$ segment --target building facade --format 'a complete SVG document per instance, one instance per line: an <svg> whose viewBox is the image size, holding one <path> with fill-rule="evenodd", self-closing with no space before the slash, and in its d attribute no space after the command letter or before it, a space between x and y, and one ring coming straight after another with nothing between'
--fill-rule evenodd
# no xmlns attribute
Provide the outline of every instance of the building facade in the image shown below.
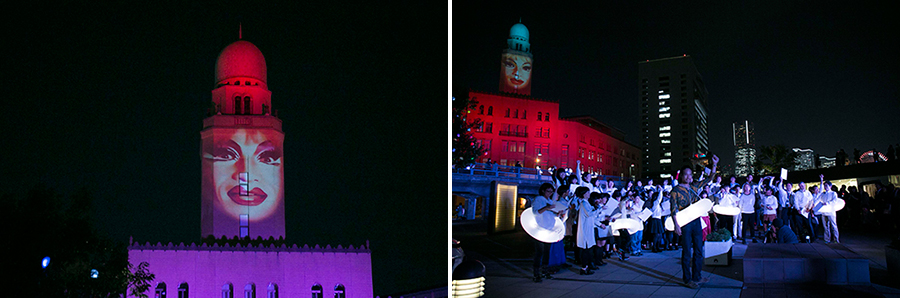
<svg viewBox="0 0 900 298"><path fill-rule="evenodd" d="M754 166L756 159L756 151L753 124L747 120L739 122L733 122L733 142L735 149L735 176L746 176L755 172Z"/></svg>
<svg viewBox="0 0 900 298"><path fill-rule="evenodd" d="M226 47L219 55L216 66L216 84L212 92L211 114L204 120L201 132L201 218L200 236L223 240L184 245L140 243L129 241L129 262L136 264L147 262L149 271L157 276L149 293L155 297L214 297L233 298L236 291L239 297L309 297L373 297L371 254L367 244L357 247L305 246L291 245L284 242L285 228L283 158L283 133L280 119L271 114L271 93L267 88L267 71L264 57L257 47L250 42L239 40Z"/></svg>
<svg viewBox="0 0 900 298"><path fill-rule="evenodd" d="M815 169L815 152L811 149L792 148L793 152L797 153L797 156L794 160L798 163L794 167L793 171L800 171L812 169Z"/></svg>
<svg viewBox="0 0 900 298"><path fill-rule="evenodd" d="M647 178L668 178L683 166L696 166L694 157L708 154L708 93L702 78L689 55L679 57L675 57L639 62L639 88L638 92L642 137L642 177Z"/></svg>
<svg viewBox="0 0 900 298"><path fill-rule="evenodd" d="M625 141L623 132L589 116L559 117L559 101L530 97L532 61L531 50L527 28L519 22L511 28L507 46L501 57L500 94L469 90L470 99L477 102L476 108L468 114L471 120L480 119L483 124L472 132L478 143L488 151L477 161L483 163L490 161L501 165L546 168L551 167L574 168L577 162L581 160L583 170L601 175L613 175L623 177L637 176L641 169L639 148Z"/></svg>
<svg viewBox="0 0 900 298"><path fill-rule="evenodd" d="M819 167L817 167L821 169L824 168L829 168L837 166L836 157L831 157L820 155L819 158Z"/></svg>

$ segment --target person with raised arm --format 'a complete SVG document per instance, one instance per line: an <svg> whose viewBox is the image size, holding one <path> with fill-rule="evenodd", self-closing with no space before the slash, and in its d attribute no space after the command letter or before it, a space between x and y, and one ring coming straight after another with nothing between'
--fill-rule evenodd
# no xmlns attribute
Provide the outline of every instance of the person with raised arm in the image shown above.
<svg viewBox="0 0 900 298"><path fill-rule="evenodd" d="M689 222L683 223L679 223L676 216L678 212L683 210L692 204L700 200L699 192L704 186L712 181L716 175L716 169L719 158L715 155L712 156L713 165L711 171L711 175L701 182L694 182L691 167L687 165L681 169L679 177L680 183L672 189L670 202L675 234L682 235L682 254L681 258L683 283L687 287L694 289L699 288L700 284L708 282L708 278L701 278L701 272L704 259L703 250L701 219L697 218Z"/></svg>
<svg viewBox="0 0 900 298"><path fill-rule="evenodd" d="M770 186L777 192L776 194L778 201L777 217L782 219L782 223L790 228L790 195L791 183L780 179L775 187L772 186L772 182L770 179Z"/></svg>
<svg viewBox="0 0 900 298"><path fill-rule="evenodd" d="M798 185L799 186L798 190L793 193L793 213L792 220L793 218L792 228L797 235L803 239L809 238L810 242L815 239L815 233L811 233L813 230L808 215L807 207L813 198L812 194L807 189L805 182L799 182Z"/></svg>

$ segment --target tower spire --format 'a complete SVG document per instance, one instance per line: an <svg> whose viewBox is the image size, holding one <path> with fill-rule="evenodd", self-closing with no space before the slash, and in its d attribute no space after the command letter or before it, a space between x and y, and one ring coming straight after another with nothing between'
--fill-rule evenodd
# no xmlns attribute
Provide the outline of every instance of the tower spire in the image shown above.
<svg viewBox="0 0 900 298"><path fill-rule="evenodd" d="M239 39L242 39L242 25L240 21L239 24Z"/></svg>

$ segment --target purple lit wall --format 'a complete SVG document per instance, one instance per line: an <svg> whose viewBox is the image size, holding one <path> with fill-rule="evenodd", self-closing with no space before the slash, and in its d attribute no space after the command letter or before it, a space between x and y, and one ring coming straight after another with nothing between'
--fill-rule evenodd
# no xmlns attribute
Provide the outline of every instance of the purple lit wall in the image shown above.
<svg viewBox="0 0 900 298"><path fill-rule="evenodd" d="M309 297L314 285L322 286L323 297L334 297L336 285L343 285L346 297L373 297L370 250L365 246L344 248L318 247L246 247L179 245L144 245L132 244L129 248L130 263L137 264L145 261L150 264L148 270L156 275L148 294L152 298L157 286L164 283L167 291L166 297L178 297L179 286L186 282L190 297L222 297L223 286L231 283L234 297L244 297L245 285L255 284L256 297L267 297L267 290L270 284L278 286L278 297Z"/></svg>

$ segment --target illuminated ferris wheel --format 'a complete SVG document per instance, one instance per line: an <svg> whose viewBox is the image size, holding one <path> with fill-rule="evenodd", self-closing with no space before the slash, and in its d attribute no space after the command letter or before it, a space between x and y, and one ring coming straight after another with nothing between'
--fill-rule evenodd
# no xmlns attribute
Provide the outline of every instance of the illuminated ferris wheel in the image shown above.
<svg viewBox="0 0 900 298"><path fill-rule="evenodd" d="M860 155L859 158L860 163L867 163L880 162L887 161L888 159L883 153L870 150Z"/></svg>

